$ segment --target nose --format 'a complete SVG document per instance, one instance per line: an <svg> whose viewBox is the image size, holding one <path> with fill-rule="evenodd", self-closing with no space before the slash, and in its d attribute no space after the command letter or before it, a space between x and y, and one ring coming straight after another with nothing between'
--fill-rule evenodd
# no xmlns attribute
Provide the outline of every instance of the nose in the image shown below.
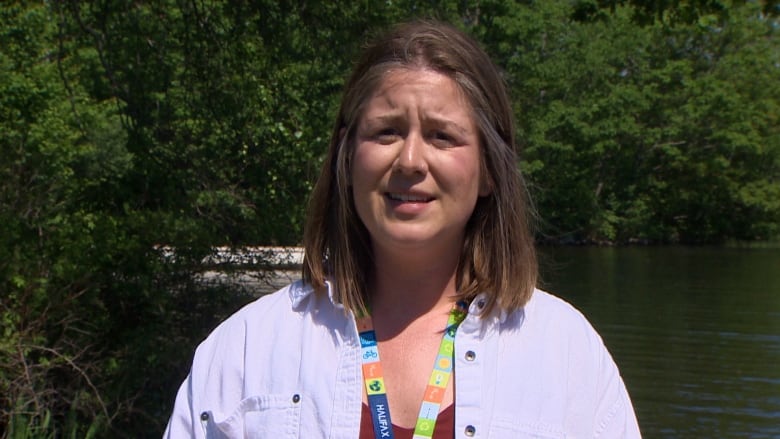
<svg viewBox="0 0 780 439"><path fill-rule="evenodd" d="M397 157L395 165L395 170L404 174L427 173L427 163L424 152L425 148L424 139L418 133L410 132L406 137Z"/></svg>

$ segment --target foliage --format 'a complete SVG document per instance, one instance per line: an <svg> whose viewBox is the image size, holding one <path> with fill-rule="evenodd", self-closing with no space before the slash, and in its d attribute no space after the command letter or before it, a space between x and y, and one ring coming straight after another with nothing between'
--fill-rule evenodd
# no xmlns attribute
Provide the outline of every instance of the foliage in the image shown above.
<svg viewBox="0 0 780 439"><path fill-rule="evenodd" d="M518 101L518 120L527 145L525 170L534 184L535 198L546 222L543 227L546 239L580 242L718 242L727 239L767 239L778 234L780 176L778 134L778 105L780 70L776 19L762 14L759 6L751 3L693 21L674 24L661 20L648 24L636 24L637 9L620 6L583 17L571 2L561 1L509 8L483 32L505 69Z"/></svg>
<svg viewBox="0 0 780 439"><path fill-rule="evenodd" d="M728 239L764 239L780 235L780 170L778 22L772 4L717 2L604 2L595 0L530 2L504 0L356 2L133 2L72 0L61 2L5 2L0 8L0 344L0 424L4 437L158 437L195 344L222 318L252 298L251 292L200 282L205 259L217 245L297 244L307 196L328 142L342 81L367 32L410 17L435 16L455 23L478 37L504 70L514 98L523 148L523 165L543 219L540 238L558 241L661 242L715 242Z"/></svg>

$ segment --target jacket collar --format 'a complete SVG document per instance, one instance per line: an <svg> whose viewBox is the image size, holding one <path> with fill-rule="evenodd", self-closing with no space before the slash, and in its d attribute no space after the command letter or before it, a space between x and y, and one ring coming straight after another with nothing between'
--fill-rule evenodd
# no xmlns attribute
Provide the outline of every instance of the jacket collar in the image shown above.
<svg viewBox="0 0 780 439"><path fill-rule="evenodd" d="M299 280L291 284L289 292L293 308L298 308L304 300L315 293L315 289L309 284L303 282L303 280ZM334 307L338 309L344 309L343 305L336 300L335 295L335 289L331 281L326 280L326 289L329 300Z"/></svg>
<svg viewBox="0 0 780 439"><path fill-rule="evenodd" d="M461 325L461 329L470 330L479 330L482 325L482 321L494 321L499 324L504 324L508 316L507 311L496 307L489 315L484 316L480 316L487 300L487 293L481 293L470 304L467 317ZM309 284L304 283L301 279L291 284L289 292L293 308L298 308L304 300L315 293L315 289ZM335 288L329 279L326 283L327 295L331 304L338 309L344 309L343 305L336 300L335 295ZM531 301L526 306L518 311L521 321L525 319L526 309Z"/></svg>

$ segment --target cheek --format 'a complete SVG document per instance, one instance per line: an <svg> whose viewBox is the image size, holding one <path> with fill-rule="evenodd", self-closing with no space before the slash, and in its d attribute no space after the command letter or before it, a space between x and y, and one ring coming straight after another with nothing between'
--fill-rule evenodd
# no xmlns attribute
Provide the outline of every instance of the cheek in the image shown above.
<svg viewBox="0 0 780 439"><path fill-rule="evenodd" d="M352 185L374 183L382 178L385 169L384 160L381 154L376 151L369 151L365 148L358 146L355 151L351 166Z"/></svg>
<svg viewBox="0 0 780 439"><path fill-rule="evenodd" d="M481 194L484 185L479 165L475 166L470 156L468 159L460 160L450 163L448 167L449 173L448 184L452 190L460 193L464 196L477 196Z"/></svg>
<svg viewBox="0 0 780 439"><path fill-rule="evenodd" d="M367 167L364 159L357 151L352 162L350 172L351 180L350 182L353 186L354 190L359 191L365 186L367 179Z"/></svg>
<svg viewBox="0 0 780 439"><path fill-rule="evenodd" d="M377 167L375 161L367 152L359 147L355 151L352 162L350 173L353 198L354 202L359 214L362 216L369 203L370 195L376 185L378 176Z"/></svg>

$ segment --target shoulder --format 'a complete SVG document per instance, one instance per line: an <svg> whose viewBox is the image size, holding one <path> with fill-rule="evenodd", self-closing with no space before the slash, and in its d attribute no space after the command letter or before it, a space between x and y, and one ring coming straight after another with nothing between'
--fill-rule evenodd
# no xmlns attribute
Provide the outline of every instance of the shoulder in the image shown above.
<svg viewBox="0 0 780 439"><path fill-rule="evenodd" d="M511 400L518 394L523 395L522 401L546 414L548 422L565 413L561 419L551 424L556 429L596 437L636 437L636 422L628 395L616 364L607 349L601 337L583 314L568 302L545 291L536 290L525 307L506 316L499 332L500 343L499 354L502 361L497 371L503 384L496 397ZM629 431L633 433L610 435L603 432ZM511 376L522 377L512 381Z"/></svg>
<svg viewBox="0 0 780 439"><path fill-rule="evenodd" d="M548 292L538 289L536 289L528 303L524 308L527 318L536 319L548 319L553 317L561 319L568 323L580 323L587 320L582 313L571 304L563 299Z"/></svg>
<svg viewBox="0 0 780 439"><path fill-rule="evenodd" d="M544 291L536 290L531 299L524 308L508 315L499 331L504 358L510 359L538 382L547 383L538 389L541 393L548 392L555 388L564 394L572 393L595 398L603 390L602 386L616 377L617 369L601 337L582 313L566 301ZM568 383L577 386L576 390L564 386Z"/></svg>
<svg viewBox="0 0 780 439"><path fill-rule="evenodd" d="M601 339L587 318L573 305L561 298L542 290L536 289L529 301L523 308L508 315L505 321L505 326L511 330L519 330L522 326L522 333L541 336L547 341L562 339L590 339L597 344L601 344Z"/></svg>
<svg viewBox="0 0 780 439"><path fill-rule="evenodd" d="M307 288L299 281L286 286L276 292L262 296L255 300L247 304L219 324L213 331L206 340L224 335L235 336L249 326L268 324L273 324L276 320L280 320L284 321L289 315L293 313L293 303L292 296L295 291Z"/></svg>
<svg viewBox="0 0 780 439"><path fill-rule="evenodd" d="M318 325L313 320L321 314L330 314L330 324L339 324L337 313L327 313L328 308L334 308L326 295L316 293L309 285L297 281L271 294L265 295L246 305L219 324L197 347L194 354L190 373L194 388L199 389L201 395L211 395L216 391L222 392L226 389L243 389L243 381L247 367L270 369L273 359L288 358L298 350L304 337L310 336L308 329ZM317 307L322 308L321 312L313 312Z"/></svg>
<svg viewBox="0 0 780 439"><path fill-rule="evenodd" d="M243 413L248 410L253 411L260 407L275 407L283 401L285 408L290 395L301 390L302 375L318 373L318 378L324 375L314 367L324 364L337 364L340 338L333 334L340 334L351 321L345 312L331 301L331 295L314 291L311 287L299 281L276 292L262 297L243 307L216 327L196 349L189 375L180 388L169 428L173 437L182 431L191 431L203 412L221 424L229 425L243 419ZM317 352L317 362L302 360L305 352ZM325 369L335 374L336 366ZM322 383L336 382L325 378ZM279 413L273 410L267 413Z"/></svg>
<svg viewBox="0 0 780 439"><path fill-rule="evenodd" d="M562 298L541 290L536 290L531 299L524 309L524 314L520 333L524 343L535 349L538 355L565 366L569 374L577 371L586 373L593 377L599 376L607 371L612 372L615 366L601 337L584 314ZM578 368L568 368L572 364L577 364Z"/></svg>
<svg viewBox="0 0 780 439"><path fill-rule="evenodd" d="M245 306L221 323L196 349L190 373L192 392L202 399L219 401L228 407L248 391L258 394L268 393L274 386L284 384L296 378L288 372L298 370L302 348L311 344L325 345L334 329L343 327L348 320L345 314L330 301L327 294L319 294L306 284L296 282L276 292L264 296Z"/></svg>
<svg viewBox="0 0 780 439"><path fill-rule="evenodd" d="M243 352L245 346L252 338L279 332L284 333L286 328L298 325L300 321L304 319L308 309L313 306L319 301L316 293L311 286L300 281L296 281L273 293L265 295L244 306L218 325L198 347L195 356L196 363L202 357L212 358L216 357L227 358L222 355L235 350Z"/></svg>

